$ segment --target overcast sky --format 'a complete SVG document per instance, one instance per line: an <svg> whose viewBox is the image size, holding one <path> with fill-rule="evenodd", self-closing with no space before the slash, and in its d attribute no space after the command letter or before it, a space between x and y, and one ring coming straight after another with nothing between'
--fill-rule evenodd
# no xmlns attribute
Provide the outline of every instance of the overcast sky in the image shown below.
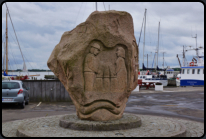
<svg viewBox="0 0 206 139"><path fill-rule="evenodd" d="M110 5L110 10L125 11L131 14L133 18L134 30L136 41L139 41L140 34L145 8L147 9L146 19L145 48L144 55L149 54L149 66L151 68L158 42L158 25L160 21L159 53L158 60L158 64L162 69L163 61L163 53L164 51L164 67L168 66L172 67L180 67L176 55L178 54L182 54L183 46L187 46L187 49L193 48L196 48L196 41L194 37L197 33L197 47L201 46L204 47L204 5L199 2L122 2L98 2L98 11L103 11L108 10ZM25 58L27 69L48 69L47 65L47 61L54 48L59 42L62 35L65 31L69 31L76 27L80 23L84 22L91 13L96 10L95 6L95 2L7 2L8 7L21 49ZM23 60L15 38L15 35L9 18L8 16L9 58L9 69L23 69ZM2 4L2 40L5 41L6 21L6 5ZM142 31L141 40L139 46L139 59L140 65L143 61L143 43L144 30ZM191 62L192 56L197 55L194 50L186 52L186 59ZM199 54L204 56L204 50L200 50ZM2 60L4 52L3 43L2 44ZM147 56L144 60L145 65L147 65Z"/></svg>

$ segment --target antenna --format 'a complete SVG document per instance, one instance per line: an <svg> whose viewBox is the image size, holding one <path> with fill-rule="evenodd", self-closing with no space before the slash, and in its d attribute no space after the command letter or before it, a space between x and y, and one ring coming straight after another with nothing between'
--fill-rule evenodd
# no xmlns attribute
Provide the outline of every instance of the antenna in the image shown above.
<svg viewBox="0 0 206 139"><path fill-rule="evenodd" d="M197 57L198 56L198 52L197 43L197 33L195 37L191 37L196 39L196 50L195 48L196 52Z"/></svg>

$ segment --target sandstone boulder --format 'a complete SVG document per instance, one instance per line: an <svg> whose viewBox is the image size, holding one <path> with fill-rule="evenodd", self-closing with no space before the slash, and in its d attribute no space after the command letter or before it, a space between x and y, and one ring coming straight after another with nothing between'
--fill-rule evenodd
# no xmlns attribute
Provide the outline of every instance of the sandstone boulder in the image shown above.
<svg viewBox="0 0 206 139"><path fill-rule="evenodd" d="M77 27L70 31L64 32L59 43L55 47L50 56L47 63L48 66L60 80L69 94L76 108L77 116L82 119L101 121L120 119L126 106L126 103L132 90L134 90L138 83L138 48L134 34L133 21L132 17L129 13L121 11L115 11L95 11L88 17L86 21L78 25Z"/></svg>

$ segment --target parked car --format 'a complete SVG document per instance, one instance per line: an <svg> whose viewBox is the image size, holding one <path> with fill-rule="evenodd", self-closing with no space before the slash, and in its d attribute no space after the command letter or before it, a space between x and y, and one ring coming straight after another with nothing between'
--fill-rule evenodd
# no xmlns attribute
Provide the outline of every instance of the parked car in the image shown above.
<svg viewBox="0 0 206 139"><path fill-rule="evenodd" d="M24 85L22 81L16 80L2 80L2 103L18 103L22 109L23 107L24 109L25 105L28 105L29 103L29 91L28 93L29 88L28 88Z"/></svg>

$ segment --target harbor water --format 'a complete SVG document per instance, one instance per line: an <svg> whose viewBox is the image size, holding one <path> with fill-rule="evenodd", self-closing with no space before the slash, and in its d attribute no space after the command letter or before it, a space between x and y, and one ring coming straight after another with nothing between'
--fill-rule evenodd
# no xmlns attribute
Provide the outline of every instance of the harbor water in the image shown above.
<svg viewBox="0 0 206 139"><path fill-rule="evenodd" d="M34 77L38 80L44 80L45 79L44 76L47 75L54 75L54 73L50 71L46 72L8 72L9 75L15 75L20 76L24 75L22 76L29 75L38 75L39 73L39 76L32 76ZM30 78L29 76L30 79L28 80L32 80L31 76Z"/></svg>

